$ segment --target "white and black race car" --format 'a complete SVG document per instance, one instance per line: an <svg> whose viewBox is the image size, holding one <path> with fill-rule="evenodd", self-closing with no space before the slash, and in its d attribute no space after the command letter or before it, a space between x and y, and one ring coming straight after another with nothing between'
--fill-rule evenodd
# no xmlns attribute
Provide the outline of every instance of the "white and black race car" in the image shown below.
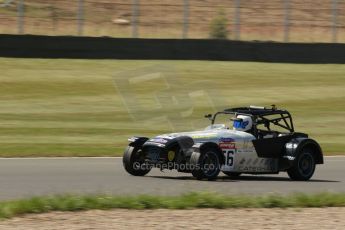
<svg viewBox="0 0 345 230"><path fill-rule="evenodd" d="M204 117L211 119L211 125L204 130L199 131L163 134L150 139L146 137L133 137L129 139L129 144L123 155L123 164L126 171L132 175L143 176L149 172L153 166L162 169L175 169L181 172L191 173L198 179L215 179L221 171L228 176L237 177L241 174L276 174L282 171L286 171L292 180L309 180L313 175L317 164L323 164L323 154L319 145L315 140L308 138L307 134L295 132L291 115L288 111L277 109L273 106L269 108L254 106L247 107L233 108L218 112L213 115L209 114ZM220 118L225 118L226 122L218 123Z"/></svg>

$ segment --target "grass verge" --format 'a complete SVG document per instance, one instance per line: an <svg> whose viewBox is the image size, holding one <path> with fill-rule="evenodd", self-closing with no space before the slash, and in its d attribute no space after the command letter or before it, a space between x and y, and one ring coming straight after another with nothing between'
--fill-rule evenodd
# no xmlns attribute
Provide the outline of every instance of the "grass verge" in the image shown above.
<svg viewBox="0 0 345 230"><path fill-rule="evenodd" d="M0 78L0 157L81 156L121 156L124 149L128 145L127 139L134 135L151 137L164 133L200 130L209 125L210 121L203 115L234 106L267 105L276 104L279 108L288 109L293 116L296 131L308 133L310 137L318 141L326 155L344 153L345 145L345 89L345 65L291 64L245 62L197 61L121 60L23 59L17 58L0 58L1 73ZM228 118L220 122L230 123Z"/></svg>
<svg viewBox="0 0 345 230"><path fill-rule="evenodd" d="M177 196L153 196L149 195L129 196L93 195L86 195L82 196L74 195L61 195L46 197L36 197L28 199L0 202L0 219L10 218L26 214L51 212L52 211L81 211L95 209L105 210L118 208L123 209L180 209L205 208L215 208L219 209L230 208L298 208L321 207L345 207L345 193L322 193L309 195L305 194L294 194L286 196L280 195L253 196L233 195L223 195L215 193L196 192Z"/></svg>

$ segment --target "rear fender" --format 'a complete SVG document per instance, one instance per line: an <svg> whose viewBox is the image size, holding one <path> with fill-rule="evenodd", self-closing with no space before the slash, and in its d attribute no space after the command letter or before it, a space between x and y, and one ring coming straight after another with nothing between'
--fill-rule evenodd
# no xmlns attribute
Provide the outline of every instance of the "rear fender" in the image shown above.
<svg viewBox="0 0 345 230"><path fill-rule="evenodd" d="M316 163L317 164L323 164L324 162L323 154L322 150L320 146L315 140L308 138L297 138L293 139L285 145L286 154L282 157L286 159L291 163L292 163L301 151L306 148L312 149L315 157Z"/></svg>

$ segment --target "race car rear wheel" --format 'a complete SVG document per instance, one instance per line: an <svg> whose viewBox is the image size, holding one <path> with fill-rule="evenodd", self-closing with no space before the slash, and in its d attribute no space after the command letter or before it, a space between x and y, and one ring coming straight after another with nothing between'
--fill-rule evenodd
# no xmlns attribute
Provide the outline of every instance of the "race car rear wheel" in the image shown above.
<svg viewBox="0 0 345 230"><path fill-rule="evenodd" d="M293 166L287 170L287 172L289 176L292 180L306 181L310 179L313 175L315 170L316 165L315 161L315 157L311 149L304 149L297 157L294 162Z"/></svg>
<svg viewBox="0 0 345 230"><path fill-rule="evenodd" d="M213 148L206 148L202 150L204 151L197 152L193 152L191 156L190 162L193 168L192 169L192 175L198 179L199 180L205 179L212 180L216 179L220 171L220 159L219 154L217 150Z"/></svg>
<svg viewBox="0 0 345 230"><path fill-rule="evenodd" d="M125 151L123 157L123 165L126 171L130 174L136 176L143 176L150 172L151 168L152 167L150 167L144 163L144 159L143 152L139 149L135 147L129 146L128 146Z"/></svg>

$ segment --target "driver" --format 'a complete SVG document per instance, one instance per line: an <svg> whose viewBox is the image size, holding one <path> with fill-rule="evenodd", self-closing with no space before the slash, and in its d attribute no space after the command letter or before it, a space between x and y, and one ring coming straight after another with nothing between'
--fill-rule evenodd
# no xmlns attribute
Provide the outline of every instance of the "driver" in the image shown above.
<svg viewBox="0 0 345 230"><path fill-rule="evenodd" d="M237 116L233 121L233 129L239 131L250 132L252 130L253 122L251 117L250 116L242 115L237 115Z"/></svg>

